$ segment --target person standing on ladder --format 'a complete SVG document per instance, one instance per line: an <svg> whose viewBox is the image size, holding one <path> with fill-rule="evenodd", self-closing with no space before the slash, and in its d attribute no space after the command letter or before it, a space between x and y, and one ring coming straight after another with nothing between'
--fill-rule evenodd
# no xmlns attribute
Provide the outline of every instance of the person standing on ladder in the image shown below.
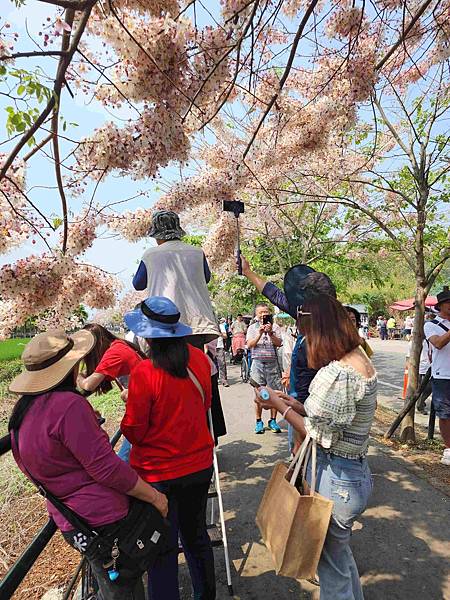
<svg viewBox="0 0 450 600"><path fill-rule="evenodd" d="M425 338L429 342L431 350L432 384L432 400L435 411L439 419L440 430L445 446L441 463L450 467L450 292L448 286L445 286L442 292L438 294L435 309L439 311L439 315L431 321L426 322L424 326Z"/></svg>
<svg viewBox="0 0 450 600"><path fill-rule="evenodd" d="M191 345L204 351L205 345L220 337L220 332L207 287L211 274L206 258L201 248L195 247L183 242L182 238L186 235L181 226L178 214L168 210L155 211L152 217L152 223L148 235L154 239L157 245L149 248L145 251L133 280L133 285L136 290L146 290L148 297L159 296L168 298L174 302L180 311L180 320L191 328L192 332L187 341ZM226 425L219 394L214 394L211 412L216 437L226 435Z"/></svg>
<svg viewBox="0 0 450 600"><path fill-rule="evenodd" d="M201 350L211 340L218 338L220 334L207 286L212 276L203 250L185 243L181 240L186 234L181 227L178 215L172 211L161 210L154 213L150 230L148 235L156 240L156 246L149 248L145 251L133 280L133 285L136 290L146 290L148 297L157 296L169 297L179 308L182 321L193 330L188 342Z"/></svg>

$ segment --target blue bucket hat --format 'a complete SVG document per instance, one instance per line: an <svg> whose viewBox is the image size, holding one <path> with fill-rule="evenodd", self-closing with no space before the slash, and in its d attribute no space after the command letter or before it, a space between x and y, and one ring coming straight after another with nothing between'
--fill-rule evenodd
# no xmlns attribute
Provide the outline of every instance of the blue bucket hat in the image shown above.
<svg viewBox="0 0 450 600"><path fill-rule="evenodd" d="M180 317L180 313L176 305L169 299L165 297L155 296L146 299L136 308L124 315L124 322L131 331L138 336L146 339L163 338L177 338L187 336L192 334L192 329L179 321Z"/></svg>

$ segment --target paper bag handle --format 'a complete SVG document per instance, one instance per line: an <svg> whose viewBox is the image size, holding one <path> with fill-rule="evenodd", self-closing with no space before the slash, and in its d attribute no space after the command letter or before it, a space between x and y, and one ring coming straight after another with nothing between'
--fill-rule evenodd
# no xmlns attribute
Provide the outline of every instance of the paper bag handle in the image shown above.
<svg viewBox="0 0 450 600"><path fill-rule="evenodd" d="M308 434L302 444L295 456L291 464L291 468L295 465L293 473L290 480L291 485L295 486L299 474L304 466L304 477L306 474L306 467L308 463L310 454L312 455L312 467L311 471L312 475L310 490L310 495L313 496L315 491L316 481L317 457L317 450L316 441Z"/></svg>

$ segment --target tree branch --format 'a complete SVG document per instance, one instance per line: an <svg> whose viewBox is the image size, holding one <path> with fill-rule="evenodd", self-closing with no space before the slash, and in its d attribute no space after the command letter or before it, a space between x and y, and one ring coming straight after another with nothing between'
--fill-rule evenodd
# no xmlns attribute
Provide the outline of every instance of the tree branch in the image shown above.
<svg viewBox="0 0 450 600"><path fill-rule="evenodd" d="M85 9L71 43L66 54L61 57L59 62L52 95L46 106L33 125L22 137L11 152L0 170L0 181L4 178L8 170L19 153L25 145L33 136L38 130L53 110L59 100L65 77L66 71L72 59L87 24L91 11L97 0L89 0L86 4L86 9Z"/></svg>
<svg viewBox="0 0 450 600"><path fill-rule="evenodd" d="M259 131L279 96L290 73L295 57L298 45L302 36L304 29L318 2L318 0L312 0L306 11L304 16L299 26L294 39L289 57L283 74L279 82L278 89L269 102L267 107L264 112L243 154L243 161L245 159L259 132Z"/></svg>
<svg viewBox="0 0 450 600"><path fill-rule="evenodd" d="M83 11L87 8L91 6L93 0L37 0L40 2L57 6L67 9L71 9L75 11ZM95 4L97 0L93 3Z"/></svg>
<svg viewBox="0 0 450 600"><path fill-rule="evenodd" d="M0 56L0 61L13 60L17 58L35 57L42 56L63 56L67 53L63 51L54 50L56 51L38 51L20 52L9 55L4 55Z"/></svg>
<svg viewBox="0 0 450 600"><path fill-rule="evenodd" d="M380 71L386 63L401 45L408 34L422 15L431 4L433 0L426 0L419 8L417 12L411 20L408 26L402 32L398 40L386 54L377 64L375 68L376 71Z"/></svg>
<svg viewBox="0 0 450 600"><path fill-rule="evenodd" d="M57 184L62 206L63 224L63 234L62 253L65 254L67 248L68 230L68 210L66 197L61 172L61 162L59 149L58 128L58 122L60 103L60 97L58 97L58 101L53 110L51 125L51 131L54 159L55 173ZM72 29L75 13L72 9L67 9L65 15L65 20ZM67 52L70 42L70 33L64 31L62 42L62 49Z"/></svg>
<svg viewBox="0 0 450 600"><path fill-rule="evenodd" d="M41 142L32 148L32 150L23 157L24 162L27 162L33 155L47 144L52 138L52 134L50 134L44 138Z"/></svg>

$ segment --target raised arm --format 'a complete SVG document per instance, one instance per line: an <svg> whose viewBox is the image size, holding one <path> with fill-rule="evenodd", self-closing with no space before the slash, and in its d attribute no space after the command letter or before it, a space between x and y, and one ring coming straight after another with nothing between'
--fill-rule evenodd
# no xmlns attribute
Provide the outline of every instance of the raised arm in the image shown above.
<svg viewBox="0 0 450 600"><path fill-rule="evenodd" d="M264 295L271 303L290 315L295 319L297 315L292 313L286 298L284 292L271 282L260 276L252 271L246 258L241 255L243 275L254 284L258 291Z"/></svg>
<svg viewBox="0 0 450 600"><path fill-rule="evenodd" d="M258 275L251 270L249 263L245 257L241 255L242 267L242 273L250 282L254 284L258 291L262 293L264 287L267 282L267 280Z"/></svg>

